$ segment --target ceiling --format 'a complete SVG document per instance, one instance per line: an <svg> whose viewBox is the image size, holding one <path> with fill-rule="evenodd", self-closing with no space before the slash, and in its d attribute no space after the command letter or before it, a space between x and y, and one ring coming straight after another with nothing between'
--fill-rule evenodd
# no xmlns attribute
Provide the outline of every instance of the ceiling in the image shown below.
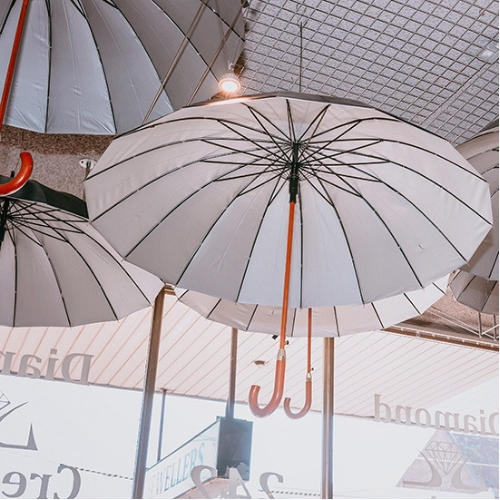
<svg viewBox="0 0 500 500"><path fill-rule="evenodd" d="M316 0L251 0L246 10L247 30L245 47L240 61L242 65L242 81L245 94L285 90L322 94L362 101L437 134L456 145L468 139L498 116L498 3L491 0L413 0L350 0L343 2ZM493 53L486 62L480 52L488 47Z"/></svg>
<svg viewBox="0 0 500 500"><path fill-rule="evenodd" d="M246 45L235 69L239 73L245 95L281 90L323 94L362 101L426 129L458 145L469 139L498 117L498 4L492 0L381 0L336 2L324 0L249 0L244 10L246 21ZM79 165L82 159L97 160L112 139L106 136L82 136L39 134L5 126L2 131L2 144L0 150L0 174L8 175L17 163L20 150L31 150L35 163L33 178L51 187L83 197L85 170ZM479 313L457 303L449 293L423 315L390 329L409 345L414 341L422 350L429 349L439 356L439 341L454 349L453 343L461 344L471 358L472 373L480 364L473 351L488 353L498 348L497 318ZM258 372L252 362L267 350L258 345L263 342L272 343L266 335L262 341L241 334L240 338L253 347L240 354L254 373L239 374L242 389L238 397L244 400L247 375L252 383L271 379L265 370ZM124 332L136 320L147 333L150 318L147 310L139 320L132 318L119 323L100 326L102 331ZM0 350L15 338L27 338L29 331L1 328L0 333ZM172 372L160 376L157 388L173 389ZM121 384L137 388L143 375L142 367L134 367L135 379ZM178 322L177 334L188 334L194 320ZM190 344L178 341L179 354L189 356ZM291 388L292 395L302 390L303 380L298 378ZM488 376L494 376L497 356L487 367ZM111 384L114 378L104 376L105 368L97 383ZM43 329L58 339L61 329ZM208 384L218 376L215 371L204 379ZM267 374L258 380L252 379L257 373ZM190 361L202 365L205 361L197 358ZM424 338L431 338L430 344L420 344ZM321 345L317 344L316 355L321 356ZM223 351L217 361L223 367ZM225 398L220 392L209 397ZM121 368L128 364L124 357ZM351 412L346 402L345 413Z"/></svg>

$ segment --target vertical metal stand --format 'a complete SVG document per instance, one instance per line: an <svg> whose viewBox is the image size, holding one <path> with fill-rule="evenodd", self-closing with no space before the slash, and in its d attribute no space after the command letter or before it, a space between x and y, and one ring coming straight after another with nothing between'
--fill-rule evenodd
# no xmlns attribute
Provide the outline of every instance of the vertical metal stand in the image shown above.
<svg viewBox="0 0 500 500"><path fill-rule="evenodd" d="M333 499L333 428L334 406L334 337L324 337L324 343L323 406L323 430L322 453L322 472L321 499Z"/></svg>
<svg viewBox="0 0 500 500"><path fill-rule="evenodd" d="M143 392L143 401L137 448L132 498L136 499L143 498L148 447L151 423L153 401L157 370L159 347L161 335L161 329L163 313L164 297L167 289L164 286L155 300L154 306L147 364L145 382Z"/></svg>
<svg viewBox="0 0 500 500"><path fill-rule="evenodd" d="M235 396L236 386L237 353L238 335L238 330L232 327L231 334L230 376L229 385L229 394L226 406L226 417L233 419L234 417Z"/></svg>
<svg viewBox="0 0 500 500"><path fill-rule="evenodd" d="M161 414L159 428L158 446L157 451L157 461L160 461L162 457L163 429L164 425L165 409L166 396L167 392L166 389L162 389L162 399Z"/></svg>

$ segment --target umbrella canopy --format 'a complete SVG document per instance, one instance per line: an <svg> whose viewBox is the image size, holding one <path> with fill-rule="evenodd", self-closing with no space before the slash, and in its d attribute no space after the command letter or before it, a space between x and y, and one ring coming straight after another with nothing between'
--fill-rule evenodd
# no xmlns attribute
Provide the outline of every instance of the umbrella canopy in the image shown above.
<svg viewBox="0 0 500 500"><path fill-rule="evenodd" d="M460 303L480 313L495 315L499 314L499 305L498 280L488 280L479 276L460 270L458 270L450 282L450 287L456 300Z"/></svg>
<svg viewBox="0 0 500 500"><path fill-rule="evenodd" d="M383 329L423 313L446 293L448 275L422 289L380 300L366 305L360 305L314 308L312 312L312 335L320 337L334 337ZM274 334L279 334L280 329L281 309L276 307L236 303L202 294L198 292L176 288L175 292L180 302L193 309L207 319L241 330ZM308 332L308 309L293 309L288 315L287 335L291 337L306 337Z"/></svg>
<svg viewBox="0 0 500 500"><path fill-rule="evenodd" d="M2 288L2 298L0 302L0 324L6 326L57 326L68 327L85 324L119 319L135 311L148 307L161 289L162 283L158 278L135 266L123 261L98 232L88 222L86 204L81 200L69 194L55 191L35 181L28 181L22 188L13 194L0 198L1 215L0 228L0 281ZM0 183L5 183L8 179L0 175Z"/></svg>
<svg viewBox="0 0 500 500"><path fill-rule="evenodd" d="M498 172L499 164L499 134L498 119L492 124L468 141L457 147L458 151L468 160L489 183L493 216L493 227L488 234L470 260L462 269L467 272L481 277L487 280L498 280L499 235L498 204L499 176Z"/></svg>
<svg viewBox="0 0 500 500"><path fill-rule="evenodd" d="M243 47L244 29L240 0L142 0L138 2L127 0L30 0L12 89L4 123L13 126L39 132L77 134L115 134L139 126L149 112L152 120L189 103L208 99L218 92L218 81L237 60ZM3 1L0 6L0 83L3 87L22 2L18 0Z"/></svg>
<svg viewBox="0 0 500 500"><path fill-rule="evenodd" d="M364 104L325 97L299 94L269 94L221 101L185 108L113 140L84 184L92 222L125 259L146 269L171 284L235 302L279 306L283 296L283 271L287 257L287 213L294 214L288 307L303 308L367 303L422 288L466 263L491 228L491 207L487 182L447 141ZM291 191L295 193L296 207L290 210Z"/></svg>

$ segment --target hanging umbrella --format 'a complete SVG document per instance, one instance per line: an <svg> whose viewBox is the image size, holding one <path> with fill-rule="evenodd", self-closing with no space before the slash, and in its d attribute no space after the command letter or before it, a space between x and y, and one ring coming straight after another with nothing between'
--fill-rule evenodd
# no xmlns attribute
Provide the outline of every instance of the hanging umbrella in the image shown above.
<svg viewBox="0 0 500 500"><path fill-rule="evenodd" d="M286 329L287 336L307 336L307 361L304 405L298 413L292 412L290 398L284 398L284 411L291 418L300 418L306 415L312 403L312 383L311 344L312 336L332 337L383 329L420 314L446 294L448 275L423 289L384 299L368 304L348 306L339 306L290 310L287 316L289 320ZM239 330L266 333L276 335L280 333L282 313L280 308L250 304L240 304L210 296L190 290L183 290L176 288L175 293L180 301L207 319L230 326ZM260 416L258 410L255 415Z"/></svg>
<svg viewBox="0 0 500 500"><path fill-rule="evenodd" d="M467 264L462 267L464 271L481 277L487 280L498 280L499 235L498 212L499 201L498 197L499 181L498 169L499 165L499 134L498 119L471 139L456 148L477 170L489 182L493 216L493 227L478 248Z"/></svg>
<svg viewBox="0 0 500 500"><path fill-rule="evenodd" d="M289 307L300 308L366 303L424 287L466 263L491 227L491 210L487 183L449 143L416 127L365 105L326 98L281 94L241 98L185 108L112 141L84 184L92 222L124 258L154 273L168 283L236 302L280 306L288 231L286 220L289 209L289 178L296 179L296 202Z"/></svg>
<svg viewBox="0 0 500 500"><path fill-rule="evenodd" d="M167 283L239 303L283 306L274 394L265 412L275 411L281 400L285 363L286 328L288 308L304 308L367 303L422 288L466 263L491 227L491 209L487 183L449 143L410 124L361 103L303 94L270 94L208 103L185 108L113 140L84 184L92 222L124 258L152 272ZM252 386L250 405L255 408L259 386Z"/></svg>
<svg viewBox="0 0 500 500"><path fill-rule="evenodd" d="M149 306L162 287L161 281L145 271L124 261L96 230L88 222L86 204L81 200L71 195L53 190L31 179L16 192L0 198L0 272L3 298L0 302L0 324L6 326L71 326L115 320ZM0 183L8 184L8 178L0 175Z"/></svg>
<svg viewBox="0 0 500 500"><path fill-rule="evenodd" d="M454 298L460 303L480 313L498 315L499 307L498 280L489 280L479 276L460 270L455 273L450 282L450 289L452 290Z"/></svg>
<svg viewBox="0 0 500 500"><path fill-rule="evenodd" d="M126 0L11 0L0 4L0 85L3 85L21 11L25 8L26 14L12 90L6 113L5 124L33 131L50 133L114 135L140 125L146 117L153 119L189 103L208 99L218 92L218 82L236 62L242 50L244 38L244 25L241 0L185 0L178 2L163 0L142 0L138 2Z"/></svg>
<svg viewBox="0 0 500 500"><path fill-rule="evenodd" d="M433 304L446 294L448 275L422 289L391 297L368 304L347 306L339 306L316 308L312 309L313 336L321 337L334 337L375 330L384 329L423 313ZM281 309L277 307L236 303L190 290L176 288L175 293L180 301L207 319L241 330L271 334L279 334L281 313ZM308 328L308 309L294 309L289 311L287 329L287 337L306 337Z"/></svg>

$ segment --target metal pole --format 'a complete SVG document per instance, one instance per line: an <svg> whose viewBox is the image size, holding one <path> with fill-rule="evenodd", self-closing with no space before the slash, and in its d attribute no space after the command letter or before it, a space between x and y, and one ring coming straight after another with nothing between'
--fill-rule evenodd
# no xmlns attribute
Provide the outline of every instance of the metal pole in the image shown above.
<svg viewBox="0 0 500 500"><path fill-rule="evenodd" d="M164 286L154 301L152 324L151 330L145 380L143 392L143 401L137 449L132 498L136 499L143 498L147 456L152 414L153 400L155 387L161 331L163 313L164 297L167 289Z"/></svg>
<svg viewBox="0 0 500 500"><path fill-rule="evenodd" d="M233 419L234 417L235 396L236 386L237 353L238 333L238 329L232 327L231 332L231 348L230 369L229 394L226 406L226 417Z"/></svg>
<svg viewBox="0 0 500 500"><path fill-rule="evenodd" d="M322 499L333 499L333 428L334 406L334 337L324 337L323 398L323 431L322 454L322 482L321 489Z"/></svg>
<svg viewBox="0 0 500 500"><path fill-rule="evenodd" d="M189 100L186 105L189 106L192 102L200 88L205 80L211 69L213 65L223 49L227 41L239 18L242 13L242 9L239 9L237 14L226 33L223 39L220 43L217 49L200 79L197 85L193 91L191 96Z"/></svg>
<svg viewBox="0 0 500 500"><path fill-rule="evenodd" d="M161 85L156 94L151 105L144 118L142 124L146 123L151 113L166 85L178 63L188 43L191 36L199 21L204 10L207 6L207 0L202 0L195 16L193 19L189 28L184 36L183 40L166 74L161 83Z"/></svg>
<svg viewBox="0 0 500 500"><path fill-rule="evenodd" d="M162 389L162 402L160 422L159 429L158 445L157 454L157 461L160 461L162 457L162 453L163 431L164 424L165 408L166 396L167 392L166 389Z"/></svg>

